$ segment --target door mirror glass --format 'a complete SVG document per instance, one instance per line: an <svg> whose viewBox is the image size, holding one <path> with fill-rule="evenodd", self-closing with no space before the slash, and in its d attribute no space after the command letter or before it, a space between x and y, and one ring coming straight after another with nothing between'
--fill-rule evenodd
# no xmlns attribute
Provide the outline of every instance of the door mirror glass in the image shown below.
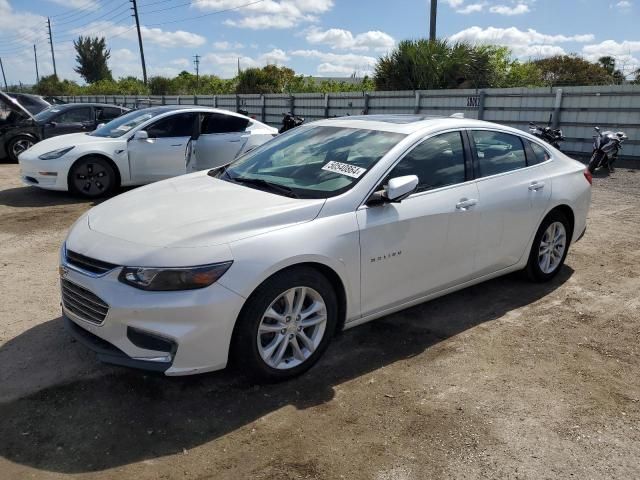
<svg viewBox="0 0 640 480"><path fill-rule="evenodd" d="M385 192L383 197L392 202L399 202L411 195L417 189L419 181L417 175L409 175L401 177L397 177L390 179L384 187Z"/></svg>
<svg viewBox="0 0 640 480"><path fill-rule="evenodd" d="M140 130L134 133L134 139L139 140L146 140L149 138L148 134L146 130Z"/></svg>

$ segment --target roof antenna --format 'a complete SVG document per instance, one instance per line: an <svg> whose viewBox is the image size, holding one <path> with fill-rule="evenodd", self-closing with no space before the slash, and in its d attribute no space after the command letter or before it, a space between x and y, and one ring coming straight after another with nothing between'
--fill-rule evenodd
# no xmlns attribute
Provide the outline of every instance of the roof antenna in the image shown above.
<svg viewBox="0 0 640 480"><path fill-rule="evenodd" d="M458 112L451 115L450 114L450 118L464 119L465 118L464 113L460 112Z"/></svg>

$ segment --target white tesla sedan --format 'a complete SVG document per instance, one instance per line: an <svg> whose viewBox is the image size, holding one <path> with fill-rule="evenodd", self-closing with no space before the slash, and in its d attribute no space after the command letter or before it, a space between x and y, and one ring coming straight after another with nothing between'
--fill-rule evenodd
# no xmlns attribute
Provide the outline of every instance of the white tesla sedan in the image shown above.
<svg viewBox="0 0 640 480"><path fill-rule="evenodd" d="M279 133L276 129L242 115L227 111L204 107L159 106L130 112L100 127L93 132L64 135L42 141L19 155L22 180L25 184L51 190L67 191L91 198L100 197L121 186L140 185L228 163L240 154L269 140Z"/></svg>
<svg viewBox="0 0 640 480"><path fill-rule="evenodd" d="M167 375L184 375L224 368L230 358L260 379L277 380L297 375L312 366L323 353L336 330L354 326L462 288L512 271L525 270L534 281L550 281L563 265L569 246L584 234L591 195L591 178L584 166L524 132L490 123L472 120L398 115L354 117L324 120L301 126L251 151L228 166L174 178L122 194L90 210L74 224L62 248L60 262L63 314L72 333L96 350L103 361L163 371Z"/></svg>

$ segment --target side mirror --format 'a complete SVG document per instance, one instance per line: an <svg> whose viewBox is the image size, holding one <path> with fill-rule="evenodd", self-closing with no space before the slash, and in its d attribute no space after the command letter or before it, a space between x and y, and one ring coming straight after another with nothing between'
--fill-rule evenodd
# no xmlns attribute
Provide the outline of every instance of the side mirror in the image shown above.
<svg viewBox="0 0 640 480"><path fill-rule="evenodd" d="M400 202L413 193L414 193L418 186L419 180L416 175L407 175L409 176L398 177L390 179L384 187L384 196L388 201L395 202Z"/></svg>
<svg viewBox="0 0 640 480"><path fill-rule="evenodd" d="M53 121L49 121L47 125L51 127L56 127L57 123L58 122Z"/></svg>
<svg viewBox="0 0 640 480"><path fill-rule="evenodd" d="M105 127L105 123L99 123L96 128L98 129L103 127L104 125Z"/></svg>
<svg viewBox="0 0 640 480"><path fill-rule="evenodd" d="M136 132L133 137L136 140L147 140L149 137L147 131L143 130L140 130Z"/></svg>

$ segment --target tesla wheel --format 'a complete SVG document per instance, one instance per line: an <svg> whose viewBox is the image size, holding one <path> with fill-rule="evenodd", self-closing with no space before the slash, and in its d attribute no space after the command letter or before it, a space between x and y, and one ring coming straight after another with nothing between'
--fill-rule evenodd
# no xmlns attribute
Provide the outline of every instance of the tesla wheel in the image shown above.
<svg viewBox="0 0 640 480"><path fill-rule="evenodd" d="M23 152L34 145L35 143L34 139L28 136L20 135L22 136L17 136L9 141L7 145L7 152L11 161L18 163L18 156Z"/></svg>
<svg viewBox="0 0 640 480"><path fill-rule="evenodd" d="M560 212L553 212L545 218L536 234L531 250L527 267L527 272L531 280L539 282L549 281L559 272L565 260L569 247L571 230L567 218Z"/></svg>
<svg viewBox="0 0 640 480"><path fill-rule="evenodd" d="M235 365L255 380L271 382L285 380L301 374L313 366L327 348L336 327L338 311L335 291L328 280L313 268L295 267L279 273L267 280L252 294L239 317L234 338L232 355Z"/></svg>
<svg viewBox="0 0 640 480"><path fill-rule="evenodd" d="M72 193L89 198L96 198L109 194L116 186L116 175L114 170L110 164L104 159L97 157L87 157L76 162L70 171L68 179L69 189Z"/></svg>

